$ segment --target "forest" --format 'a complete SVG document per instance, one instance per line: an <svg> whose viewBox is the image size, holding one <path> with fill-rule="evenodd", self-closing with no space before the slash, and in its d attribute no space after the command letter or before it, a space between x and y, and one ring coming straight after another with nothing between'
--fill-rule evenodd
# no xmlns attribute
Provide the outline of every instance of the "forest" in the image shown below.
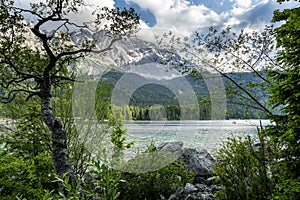
<svg viewBox="0 0 300 200"><path fill-rule="evenodd" d="M196 79L193 74L190 74L185 77L191 85L197 96L198 105L179 105L178 99L176 97L169 89L162 85L150 83L151 84L146 84L138 88L132 95L130 99L129 105L118 106L116 109L120 110L125 120L151 120L149 113L150 108L157 120L161 120L164 118L167 120L181 120L181 111L185 112L185 120L207 120L211 119L211 103L209 97L209 92L201 75L199 75ZM101 109L106 110L110 107L112 91L118 81L125 72L113 70L103 74L99 82L98 91L96 95L97 100L96 107L98 113L102 113ZM264 112L254 108L247 106L246 100L240 100L238 96L234 95L231 95L229 90L226 98L227 108L226 119L264 119ZM258 92L262 89L256 85L260 84L260 80L255 79L255 75L248 73L234 73L229 75L234 78L236 82L242 82L246 85L250 83L254 85L251 89ZM137 76L137 79L142 79L144 78L136 74L132 76ZM227 85L228 91L231 84L227 81ZM167 80L171 83L179 80ZM264 101L267 102L267 96L264 96ZM166 112L166 116L162 116L164 111ZM121 91L125 93L129 91ZM233 102L240 102L238 104Z"/></svg>

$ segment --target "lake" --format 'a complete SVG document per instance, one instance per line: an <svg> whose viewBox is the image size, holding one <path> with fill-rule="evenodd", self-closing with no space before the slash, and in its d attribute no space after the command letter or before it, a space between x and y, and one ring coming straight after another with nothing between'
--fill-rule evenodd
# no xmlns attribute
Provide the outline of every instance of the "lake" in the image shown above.
<svg viewBox="0 0 300 200"><path fill-rule="evenodd" d="M211 152L218 148L221 141L227 138L232 135L237 136L241 136L243 137L249 135L255 137L257 136L257 127L260 127L260 121L261 121L262 125L264 126L269 124L269 120L204 120L205 121L126 121L124 127L127 131L127 139L135 141L135 147L141 148L143 149L153 141L157 145L164 142L171 141L183 141L185 147L190 147L200 149L205 148Z"/></svg>

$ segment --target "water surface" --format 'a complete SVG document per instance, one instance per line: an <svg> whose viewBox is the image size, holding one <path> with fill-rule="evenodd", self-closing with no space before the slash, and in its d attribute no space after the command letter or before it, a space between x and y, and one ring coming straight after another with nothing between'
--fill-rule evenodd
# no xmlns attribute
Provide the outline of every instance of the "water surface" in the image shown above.
<svg viewBox="0 0 300 200"><path fill-rule="evenodd" d="M263 126L270 124L268 120L204 120L202 121L126 121L124 126L127 131L127 135L128 139L135 141L135 146L137 147L144 148L151 143L152 140L156 144L158 144L169 141L183 141L185 147L191 147L200 149L205 148L212 152L216 148L218 148L222 140L224 140L230 136L240 136L244 137L248 135L253 137L257 136L257 128L260 127L260 121Z"/></svg>

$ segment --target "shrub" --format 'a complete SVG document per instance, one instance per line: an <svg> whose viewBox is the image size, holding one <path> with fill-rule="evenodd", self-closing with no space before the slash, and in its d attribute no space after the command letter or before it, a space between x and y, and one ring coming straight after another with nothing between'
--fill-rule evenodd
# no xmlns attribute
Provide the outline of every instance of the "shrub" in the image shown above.
<svg viewBox="0 0 300 200"><path fill-rule="evenodd" d="M120 185L121 192L120 199L131 199L142 200L147 199L149 200L154 199L159 199L161 194L166 197L175 192L179 187L183 187L187 182L192 182L194 178L194 173L186 170L184 164L177 161L161 169L154 171L143 173L125 173L127 172L122 173L122 178L126 181Z"/></svg>
<svg viewBox="0 0 300 200"><path fill-rule="evenodd" d="M270 176L268 174L267 162L268 158L267 154L265 152L265 143L262 138L259 147L254 147L252 139L249 136L243 140L241 137L235 138L228 138L228 141L224 142L218 151L216 157L216 163L214 166L214 173L217 177L216 182L221 185L223 189L217 192L216 195L219 199L232 199L230 200L239 199L247 200L258 199L267 199L271 191L272 187Z"/></svg>
<svg viewBox="0 0 300 200"><path fill-rule="evenodd" d="M53 166L50 155L40 154L36 158L28 159L23 159L15 156L11 154L2 154L0 160L0 193L1 199L6 200L16 199L17 197L21 197L27 199L41 199L45 189L51 190L55 188L56 184L50 181L54 178L48 175L53 173Z"/></svg>

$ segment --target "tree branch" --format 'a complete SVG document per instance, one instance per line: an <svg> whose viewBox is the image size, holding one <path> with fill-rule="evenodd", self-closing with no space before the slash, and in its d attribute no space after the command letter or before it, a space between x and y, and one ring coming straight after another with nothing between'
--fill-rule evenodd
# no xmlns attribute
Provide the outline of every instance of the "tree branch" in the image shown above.
<svg viewBox="0 0 300 200"><path fill-rule="evenodd" d="M33 78L37 80L41 80L41 78L39 76L31 74L26 73L21 71L18 67L14 65L12 61L4 54L6 53L4 53L2 54L5 60L1 61L0 63L2 64L6 64L10 66L15 72L18 75L20 75L27 79Z"/></svg>
<svg viewBox="0 0 300 200"><path fill-rule="evenodd" d="M223 47L220 48L222 49L233 56L235 58L241 61L246 65L260 78L267 83L271 83L268 80L261 76L258 72L253 66L256 65L256 64L259 60L263 54L264 52L262 49L261 52L257 60L252 65L250 64L239 56L236 55L231 51Z"/></svg>
<svg viewBox="0 0 300 200"><path fill-rule="evenodd" d="M250 104L239 102L235 101L231 101L229 102L228 103L228 104L232 104L241 105L246 107L250 107L255 109L260 110L264 112L266 111L260 107L255 106Z"/></svg>
<svg viewBox="0 0 300 200"><path fill-rule="evenodd" d="M197 58L203 63L213 69L217 72L222 76L230 81L237 87L242 91L246 93L249 98L251 99L260 107L266 112L271 115L273 115L273 113L258 101L249 91L240 85L238 83L225 73L224 73L221 71L216 67L207 62L204 58L200 58L199 56L192 52L188 52L191 54L195 57Z"/></svg>
<svg viewBox="0 0 300 200"><path fill-rule="evenodd" d="M1 96L0 99L1 97L1 102L4 103L9 103L17 96L15 95L14 94L14 93L23 92L27 93L30 95L27 97L27 101L30 97L37 95L38 96L41 94L38 92L22 89L14 89L16 90L11 90L6 96L5 98L5 96ZM6 101L3 101L4 100Z"/></svg>
<svg viewBox="0 0 300 200"><path fill-rule="evenodd" d="M65 56L69 56L78 54L83 53L102 53L108 51L112 49L112 45L117 41L121 39L123 37L119 37L112 39L110 43L106 48L98 50L88 49L81 49L74 51L67 52L63 52L57 55L58 60L59 59Z"/></svg>

